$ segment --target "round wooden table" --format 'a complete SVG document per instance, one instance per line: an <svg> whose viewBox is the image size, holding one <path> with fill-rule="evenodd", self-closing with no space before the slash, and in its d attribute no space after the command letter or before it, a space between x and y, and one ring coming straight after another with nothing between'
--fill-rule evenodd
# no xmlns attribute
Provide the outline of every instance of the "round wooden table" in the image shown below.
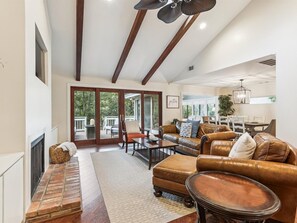
<svg viewBox="0 0 297 223"><path fill-rule="evenodd" d="M205 172L200 172L189 177L186 181L186 187L190 194L196 203L197 212L200 218L200 223L206 223L205 209L211 213L219 216L227 220L234 219L249 222L263 222L277 212L280 208L281 204L279 198L270 189L256 181L243 176L230 173L215 171L203 171Z"/></svg>

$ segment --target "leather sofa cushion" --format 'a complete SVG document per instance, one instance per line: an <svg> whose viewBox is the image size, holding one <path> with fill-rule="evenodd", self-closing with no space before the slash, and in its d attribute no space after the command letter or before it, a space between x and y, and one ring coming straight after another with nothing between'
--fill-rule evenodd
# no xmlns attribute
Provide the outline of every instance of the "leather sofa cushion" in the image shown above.
<svg viewBox="0 0 297 223"><path fill-rule="evenodd" d="M200 153L200 150L193 149L185 146L180 145L176 147L176 151L179 153L183 154L197 157Z"/></svg>
<svg viewBox="0 0 297 223"><path fill-rule="evenodd" d="M217 125L216 129L215 130L216 133L219 132L231 131L231 129L226 125Z"/></svg>
<svg viewBox="0 0 297 223"><path fill-rule="evenodd" d="M179 138L179 143L180 145L188 147L193 149L198 150L200 149L201 139L197 138Z"/></svg>
<svg viewBox="0 0 297 223"><path fill-rule="evenodd" d="M164 135L166 133L177 133L177 129L175 125L163 125L165 126L160 126L160 130L163 131Z"/></svg>
<svg viewBox="0 0 297 223"><path fill-rule="evenodd" d="M290 151L288 144L274 137L267 133L260 133L262 134L258 134L254 137L254 141L255 139L257 145L256 150L253 156L253 159L258 160L268 161L281 162L286 162L288 155Z"/></svg>
<svg viewBox="0 0 297 223"><path fill-rule="evenodd" d="M204 135L206 134L213 133L216 131L217 127L218 126L214 124L202 123L201 123L199 127L198 134L198 138L200 138Z"/></svg>
<svg viewBox="0 0 297 223"><path fill-rule="evenodd" d="M166 140L176 143L180 142L179 141L180 136L181 137L179 134L175 133L167 133L163 135L163 139Z"/></svg>
<svg viewBox="0 0 297 223"><path fill-rule="evenodd" d="M156 165L153 169L153 176L159 178L175 182L182 184L185 184L185 180L192 174L196 172L196 157L188 156L177 154L168 157Z"/></svg>

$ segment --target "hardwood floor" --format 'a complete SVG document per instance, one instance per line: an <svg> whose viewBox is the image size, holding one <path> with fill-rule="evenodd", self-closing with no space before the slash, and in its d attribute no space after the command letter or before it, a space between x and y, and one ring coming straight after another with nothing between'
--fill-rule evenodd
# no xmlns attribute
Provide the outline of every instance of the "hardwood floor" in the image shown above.
<svg viewBox="0 0 297 223"><path fill-rule="evenodd" d="M118 150L121 148L117 145L107 145L105 146L97 146L81 147L78 151L77 155L79 159L81 179L83 209L83 211L81 214L76 214L69 216L52 220L46 223L108 223L110 222L104 201L100 188L97 181L91 158L90 153L97 152L102 152L107 151ZM197 223L197 213L193 213L172 221L169 223ZM272 223L276 223L276 221L271 221L269 220L265 222Z"/></svg>
<svg viewBox="0 0 297 223"><path fill-rule="evenodd" d="M114 150L118 150L120 148L116 145L110 145L106 146L101 146L83 147L79 149L77 155L79 159L81 179L83 209L83 211L81 214L76 214L52 220L46 223L108 223L110 222L101 191L97 181L96 175L93 166L91 158L90 153L102 151Z"/></svg>

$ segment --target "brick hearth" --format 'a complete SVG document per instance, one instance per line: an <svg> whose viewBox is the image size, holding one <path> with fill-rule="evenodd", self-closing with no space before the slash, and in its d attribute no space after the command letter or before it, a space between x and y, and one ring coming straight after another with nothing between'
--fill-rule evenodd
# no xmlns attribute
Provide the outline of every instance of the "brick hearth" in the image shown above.
<svg viewBox="0 0 297 223"><path fill-rule="evenodd" d="M46 172L43 176L40 182L32 199L31 205L26 214L26 223L47 221L47 220L64 216L83 211L82 210L80 178L78 158L74 157L68 162L63 164L51 164Z"/></svg>

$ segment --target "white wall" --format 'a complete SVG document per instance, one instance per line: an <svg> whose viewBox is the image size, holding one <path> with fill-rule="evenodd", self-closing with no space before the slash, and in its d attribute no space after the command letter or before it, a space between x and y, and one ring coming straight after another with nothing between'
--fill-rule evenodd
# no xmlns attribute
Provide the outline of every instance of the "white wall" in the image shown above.
<svg viewBox="0 0 297 223"><path fill-rule="evenodd" d="M53 74L53 87L52 91L53 105L53 125L58 126L59 132L59 141L70 140L70 95L70 86L98 87L105 88L128 89L155 91L162 91L163 95L163 123L169 123L175 118L181 118L181 109L166 109L166 95L176 95L180 96L180 101L181 99L182 92L203 95L216 95L216 89L209 87L183 86L172 84L156 83L150 82L144 86L140 82L119 80L116 84L112 84L110 80L99 78L90 77L82 76L83 77L81 82L76 82L73 77L68 77L66 76Z"/></svg>
<svg viewBox="0 0 297 223"><path fill-rule="evenodd" d="M297 77L296 73L297 69L297 65L296 61L297 55L297 24L296 26L297 16L296 12L297 4L297 0L287 0L283 1L275 0L269 0L269 4L264 0L253 0L229 25L197 58L195 65L197 68L196 75L200 75L249 61L269 55L276 54L276 89L277 101L276 105L277 135L278 137L297 146L297 139L295 131L297 124L297 118L294 119L297 108L297 94L295 94ZM190 77L185 71L183 78Z"/></svg>
<svg viewBox="0 0 297 223"><path fill-rule="evenodd" d="M26 209L30 203L30 183L30 172L31 142L41 135L45 133L45 168L47 168L49 161L49 154L48 150L50 145L55 142L52 135L53 134L52 130L51 117L52 113L51 106L51 85L52 87L51 78L51 28L48 22L49 20L47 15L47 11L45 1L35 0L26 0L25 7L26 20L25 27L26 39L25 46L26 68L25 70L26 74L26 114L25 118L26 122L26 133L25 166L25 188L26 192L25 195ZM47 64L46 68L47 78L46 84L45 84L35 76L35 25L37 26L47 50L46 60Z"/></svg>
<svg viewBox="0 0 297 223"><path fill-rule="evenodd" d="M249 121L253 121L254 116L260 117L264 117L265 119L264 121L269 123L271 120L276 118L276 103L273 103L269 104L236 104L233 106L235 110L235 115L240 115L249 117ZM276 94L276 86L275 82L271 83L252 85L245 85L243 86L251 90L251 98L256 97L275 96ZM222 88L219 92L220 95L232 94L232 92L234 88Z"/></svg>
<svg viewBox="0 0 297 223"><path fill-rule="evenodd" d="M30 155L31 142L39 136L44 133L46 134L45 152L46 156L46 166L48 163L48 152L49 140L54 141L51 131L51 44L50 25L49 27L45 8L44 1L34 0L21 1L17 0L1 0L0 15L0 25L2 30L0 34L0 74L1 78L0 87L0 102L1 106L0 115L0 133L1 137L0 144L0 153L13 152L21 151L25 152L24 174L25 178L25 211L30 203ZM48 49L48 86L44 85L35 75L35 22L39 28L41 34Z"/></svg>
<svg viewBox="0 0 297 223"><path fill-rule="evenodd" d="M0 144L0 152L3 153L24 151L25 139L25 56L25 31L24 20L25 16L24 5L24 1L14 0L1 0L0 7L0 25L1 29L0 36L0 75L1 79L0 84L0 133L1 137Z"/></svg>

